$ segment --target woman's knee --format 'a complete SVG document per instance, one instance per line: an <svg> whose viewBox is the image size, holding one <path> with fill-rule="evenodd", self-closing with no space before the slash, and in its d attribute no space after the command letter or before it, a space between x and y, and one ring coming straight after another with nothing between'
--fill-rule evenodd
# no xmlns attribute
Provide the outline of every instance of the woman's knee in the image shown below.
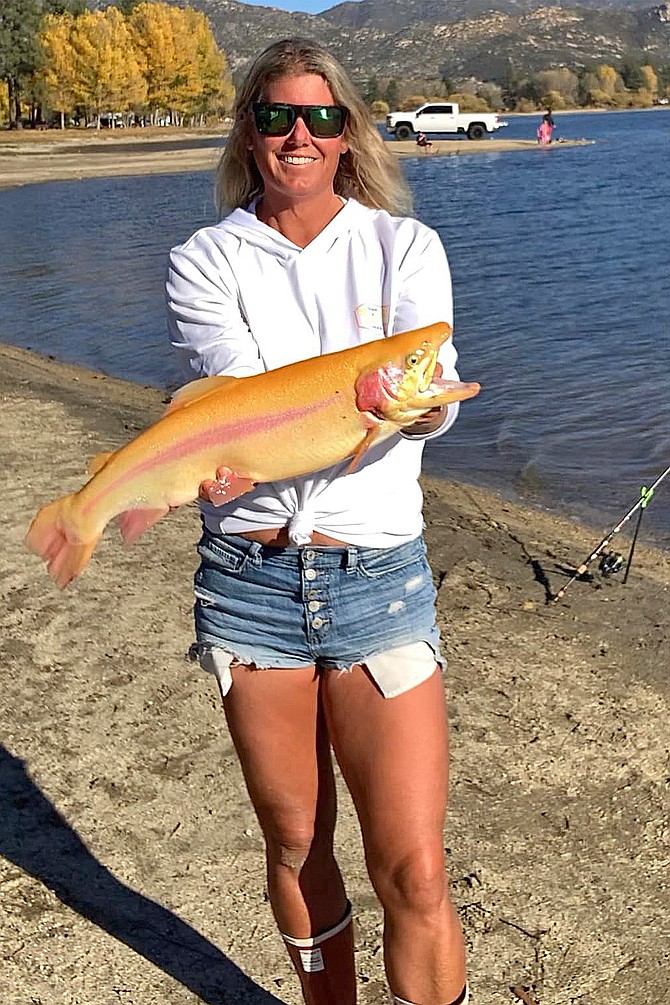
<svg viewBox="0 0 670 1005"><path fill-rule="evenodd" d="M275 866L283 867L293 872L300 873L307 863L314 859L332 856L333 834L334 829L329 821L315 820L312 814L300 812L287 813L285 809L281 812L259 812L259 819L264 835L269 863Z"/></svg>
<svg viewBox="0 0 670 1005"><path fill-rule="evenodd" d="M429 845L418 848L398 859L369 864L370 877L383 907L388 910L408 910L427 917L440 910L448 899L448 887L443 850L441 842L433 846Z"/></svg>

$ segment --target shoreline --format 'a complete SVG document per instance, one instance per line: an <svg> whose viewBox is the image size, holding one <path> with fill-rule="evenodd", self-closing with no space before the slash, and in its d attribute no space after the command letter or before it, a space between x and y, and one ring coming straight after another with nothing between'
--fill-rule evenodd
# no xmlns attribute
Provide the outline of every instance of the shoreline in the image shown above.
<svg viewBox="0 0 670 1005"><path fill-rule="evenodd" d="M3 816L0 826L0 875L5 923L0 934L3 1005L24 1005L27 996L54 1005L100 1005L122 994L135 1004L237 1001L244 1005L299 1005L300 994L265 901L262 843L211 679L184 658L192 639L191 586L200 527L196 505L183 506L127 549L109 528L81 579L61 593L21 542L36 508L83 483L88 457L126 442L162 412L164 393L0 344L1 452L7 487L1 522L0 711L4 724L0 763ZM575 583L559 604L545 602L593 542L591 532L572 522L463 484L424 478L426 539L437 590L437 615L449 663L445 680L450 708L452 767L450 811L445 836L453 895L465 930L472 993L492 1005L511 1005L510 985L522 985L538 1001L588 1000L589 1005L663 1001L668 988L664 964L670 912L668 898L667 769L663 731L670 715L670 558L640 543L628 587L615 577ZM337 850L356 917L356 964L362 1005L385 1001L380 912L368 881L353 807L338 774Z"/></svg>
<svg viewBox="0 0 670 1005"><path fill-rule="evenodd" d="M65 132L62 137L51 131L31 135L27 140L10 133L0 138L0 190L30 184L84 179L202 171L214 171L220 154L220 148L196 146L222 135L219 131L205 129L201 132L181 131L167 135L143 130L118 130L90 136ZM467 154L487 154L536 150L541 149L534 139L518 140L489 138L478 141L463 139L447 139L434 141L434 146L428 153L418 150L414 141L385 140L389 148L398 157L449 156ZM590 145L591 140L560 140L551 148Z"/></svg>

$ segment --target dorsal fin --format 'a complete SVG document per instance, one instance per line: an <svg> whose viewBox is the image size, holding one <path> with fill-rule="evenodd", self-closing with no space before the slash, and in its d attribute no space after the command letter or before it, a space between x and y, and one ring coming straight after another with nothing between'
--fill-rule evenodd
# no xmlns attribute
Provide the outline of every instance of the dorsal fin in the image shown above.
<svg viewBox="0 0 670 1005"><path fill-rule="evenodd" d="M92 476L98 473L116 453L118 451L111 451L109 452L102 452L92 458L88 465L88 473Z"/></svg>
<svg viewBox="0 0 670 1005"><path fill-rule="evenodd" d="M164 413L166 415L191 403L207 396L221 389L226 384L237 380L238 378L227 376L216 375L198 379L187 384L175 391Z"/></svg>

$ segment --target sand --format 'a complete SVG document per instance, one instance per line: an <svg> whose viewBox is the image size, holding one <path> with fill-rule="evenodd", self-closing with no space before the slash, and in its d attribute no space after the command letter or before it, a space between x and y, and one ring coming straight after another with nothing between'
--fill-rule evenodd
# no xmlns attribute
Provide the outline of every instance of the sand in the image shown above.
<svg viewBox="0 0 670 1005"><path fill-rule="evenodd" d="M191 145L209 137L215 137L221 133L207 128L192 132L153 128L154 129L88 130L0 132L0 189L31 183L104 177L203 171L213 171L221 151L215 147L201 148ZM563 141L541 149L534 140L510 140L497 137L477 141L449 138L435 142L430 151L419 151L414 141L389 141L389 150L401 157L492 153L525 150L557 150L563 147L587 144L587 140Z"/></svg>
<svg viewBox="0 0 670 1005"><path fill-rule="evenodd" d="M299 1005L299 992L271 918L265 894L262 845L212 681L184 658L192 638L190 585L199 526L196 506L183 507L127 549L110 528L81 579L60 593L21 540L37 506L81 485L89 456L122 444L161 412L161 393L0 345L1 455L4 485L0 550L3 745L0 751L0 999L4 1005L185 1005L198 1002ZM464 924L474 1005L500 1005L518 1000L509 989L518 985L539 1005L659 1005L670 996L668 937L670 922L668 799L670 557L639 543L626 587L620 576L575 583L557 605L546 601L597 542L602 532L466 485L425 480L427 535L449 665L446 681L451 717L453 767L450 812L445 835L453 893ZM384 1005L380 911L367 879L352 805L340 783L339 855L356 915L357 968L362 1005Z"/></svg>

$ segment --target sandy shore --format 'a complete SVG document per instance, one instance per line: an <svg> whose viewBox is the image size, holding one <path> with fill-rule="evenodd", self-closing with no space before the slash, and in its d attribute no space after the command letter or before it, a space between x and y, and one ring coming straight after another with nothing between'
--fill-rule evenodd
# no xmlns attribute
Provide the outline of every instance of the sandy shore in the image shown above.
<svg viewBox="0 0 670 1005"><path fill-rule="evenodd" d="M30 183L102 177L160 174L214 170L220 153L217 147L199 148L193 145L217 134L211 130L194 132L170 132L167 136L165 130L118 130L113 134L108 131L100 133L92 130L87 133L80 131L29 133L19 135L6 132L0 135L0 189ZM424 156L491 153L504 151L539 150L534 140L508 140L500 137L478 141L447 139L436 142L429 152L420 154ZM395 154L402 157L419 155L415 141L391 141L388 146ZM551 149L586 144L586 139L556 143Z"/></svg>
<svg viewBox="0 0 670 1005"><path fill-rule="evenodd" d="M3 1005L185 1005L198 1002L299 1005L298 990L273 925L264 893L262 845L212 683L184 658L192 638L190 585L199 527L196 507L184 507L127 550L109 529L84 576L63 594L21 542L30 518L43 502L81 485L88 457L124 442L161 412L161 393L0 346L1 456L4 479L0 580L2 585L0 815L0 995ZM467 486L429 480L425 484L428 547L439 591L439 616L448 654L453 767L451 811L445 836L453 888L466 932L474 1005L513 1003L512 985L521 985L541 1005L654 1005L668 1000L667 934L670 927L667 726L670 715L670 557L639 545L627 586L617 577L575 583L559 605L545 602L600 538L599 529L585 528ZM367 880L352 806L342 786L337 843L357 921L357 967L362 1005L384 1005L379 909Z"/></svg>

